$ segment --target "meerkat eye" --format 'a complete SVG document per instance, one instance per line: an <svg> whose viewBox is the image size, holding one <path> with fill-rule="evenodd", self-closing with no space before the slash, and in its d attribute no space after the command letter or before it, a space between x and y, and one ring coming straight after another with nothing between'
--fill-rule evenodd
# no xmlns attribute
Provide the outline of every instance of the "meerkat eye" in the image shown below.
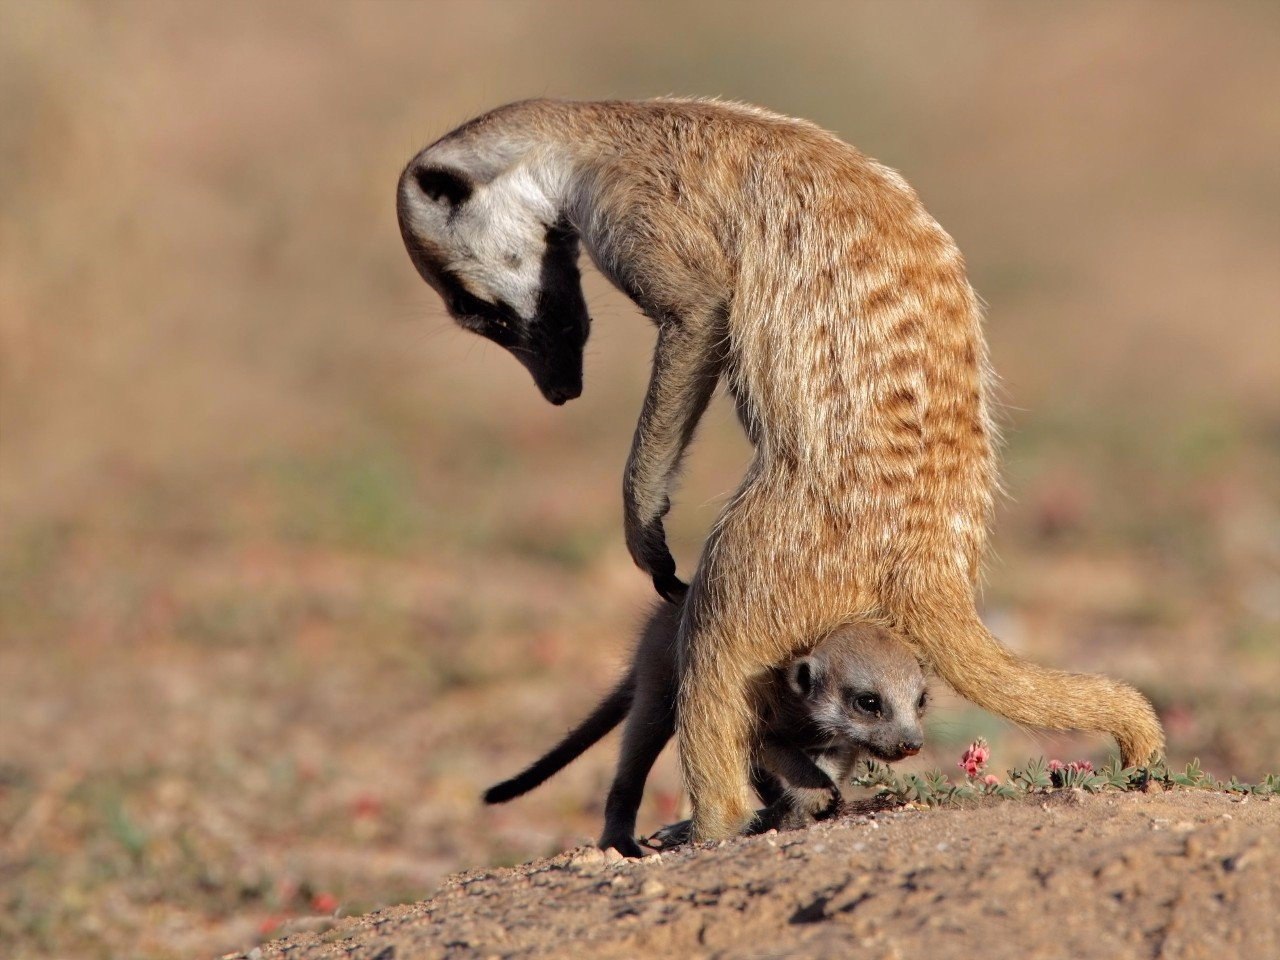
<svg viewBox="0 0 1280 960"><path fill-rule="evenodd" d="M863 713L874 716L879 717L882 711L882 704L880 698L874 694L865 693L852 696L852 706L857 710Z"/></svg>
<svg viewBox="0 0 1280 960"><path fill-rule="evenodd" d="M928 702L928 695L926 691L920 695L917 706L918 711L924 712Z"/></svg>

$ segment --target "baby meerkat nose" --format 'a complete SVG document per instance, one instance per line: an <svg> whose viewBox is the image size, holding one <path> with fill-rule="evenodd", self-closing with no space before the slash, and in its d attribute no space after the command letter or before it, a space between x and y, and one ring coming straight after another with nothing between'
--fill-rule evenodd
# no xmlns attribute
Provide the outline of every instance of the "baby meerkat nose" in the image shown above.
<svg viewBox="0 0 1280 960"><path fill-rule="evenodd" d="M903 756L914 756L919 753L923 745L921 741L913 739L900 742L899 746L899 750Z"/></svg>

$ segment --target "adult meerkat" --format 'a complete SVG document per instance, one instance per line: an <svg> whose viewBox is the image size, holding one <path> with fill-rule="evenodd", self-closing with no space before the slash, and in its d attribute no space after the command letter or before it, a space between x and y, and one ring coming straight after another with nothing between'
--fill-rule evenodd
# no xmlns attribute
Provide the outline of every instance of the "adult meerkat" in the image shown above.
<svg viewBox="0 0 1280 960"><path fill-rule="evenodd" d="M925 677L912 651L881 628L863 623L842 627L820 641L811 652L769 672L758 686L756 735L751 760L751 783L766 807L755 814L749 832L794 827L833 815L841 801L840 787L861 758L892 762L917 753L923 744L922 721L927 702ZM521 773L490 788L484 795L485 803L503 803L529 792L565 767L625 719L624 740L606 805L604 830L598 844L635 858L643 854L634 834L644 787L655 760L675 731L674 710L677 689L679 608L666 602L650 613L625 676L588 716L551 749ZM682 838L687 831L682 824L664 829L665 846Z"/></svg>
<svg viewBox="0 0 1280 960"><path fill-rule="evenodd" d="M1043 668L1011 654L987 631L977 614L974 595L997 475L988 397L990 376L979 307L957 248L900 176L814 125L748 106L690 100L591 103L538 100L504 106L455 130L417 154L400 177L397 196L400 227L412 260L460 324L506 347L528 368L546 399L559 404L582 392L582 349L590 327L575 262L580 242L607 278L634 300L659 328L652 375L623 479L626 541L633 558L667 598L683 593L662 529L669 489L687 445L718 381L725 380L756 453L745 477L709 537L682 611L679 746L697 840L730 836L750 819L751 681L844 622L880 622L908 639L945 680L971 702L1024 726L1101 731L1115 736L1124 764L1142 764L1162 751L1163 734L1151 705L1135 689L1110 679Z"/></svg>

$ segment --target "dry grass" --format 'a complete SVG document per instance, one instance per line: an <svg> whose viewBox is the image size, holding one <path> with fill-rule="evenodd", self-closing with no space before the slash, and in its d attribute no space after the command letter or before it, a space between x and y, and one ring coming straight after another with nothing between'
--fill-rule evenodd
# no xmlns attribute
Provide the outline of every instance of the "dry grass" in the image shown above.
<svg viewBox="0 0 1280 960"><path fill-rule="evenodd" d="M621 546L618 480L643 385L651 333L624 300L594 279L586 398L560 411L544 405L511 359L450 327L400 250L390 195L400 164L429 137L491 104L528 95L635 96L677 91L742 97L818 120L904 172L962 244L990 311L991 342L1008 394L1007 501L999 519L986 613L1003 638L1047 662L1116 672L1159 700L1176 762L1198 755L1216 773L1256 779L1280 758L1280 393L1280 235L1277 19L1266 6L792 5L563 4L295 5L3 3L0 7L0 937L11 957L206 955L252 941L284 916L422 897L444 871L550 853L595 831L610 758L606 748L518 807L481 811L478 789L528 759L608 686L648 591ZM671 529L686 570L746 450L720 408L698 441ZM1037 752L1102 754L1103 744L1032 740L952 702L930 733L939 757L983 733L1007 766ZM669 758L659 770L645 822L673 815L678 789Z"/></svg>

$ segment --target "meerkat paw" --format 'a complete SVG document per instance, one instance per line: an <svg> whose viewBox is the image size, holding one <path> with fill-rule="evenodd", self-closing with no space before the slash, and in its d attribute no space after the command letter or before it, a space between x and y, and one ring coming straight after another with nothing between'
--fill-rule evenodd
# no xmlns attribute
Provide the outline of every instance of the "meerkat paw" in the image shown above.
<svg viewBox="0 0 1280 960"><path fill-rule="evenodd" d="M843 804L843 797L838 785L832 784L825 788L816 788L792 789L789 801L783 806L791 815L788 821L789 826L807 825L808 822L828 820L838 814Z"/></svg>
<svg viewBox="0 0 1280 960"><path fill-rule="evenodd" d="M655 574L652 579L656 591L662 599L677 606L683 603L684 598L688 591L688 585L673 574L668 576Z"/></svg>
<svg viewBox="0 0 1280 960"><path fill-rule="evenodd" d="M629 835L615 837L602 837L598 845L601 850L615 849L626 858L637 859L642 857L646 854L635 838Z"/></svg>
<svg viewBox="0 0 1280 960"><path fill-rule="evenodd" d="M650 836L642 840L643 844L651 849L664 851L688 844L691 840L692 834L692 822L688 819L661 828Z"/></svg>
<svg viewBox="0 0 1280 960"><path fill-rule="evenodd" d="M843 804L843 796L839 787L834 784L826 790L826 800L822 807L814 813L814 818L820 821L830 819L839 813Z"/></svg>

